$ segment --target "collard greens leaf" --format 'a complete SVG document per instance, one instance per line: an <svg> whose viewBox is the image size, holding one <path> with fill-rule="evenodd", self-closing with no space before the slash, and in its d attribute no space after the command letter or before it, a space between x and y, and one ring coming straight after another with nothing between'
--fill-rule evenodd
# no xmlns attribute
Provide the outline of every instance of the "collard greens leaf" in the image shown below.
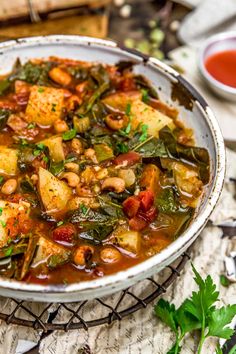
<svg viewBox="0 0 236 354"><path fill-rule="evenodd" d="M236 304L234 305L230 305L216 309L212 312L209 319L208 326L209 330L207 335L210 336L214 336L222 338L229 339L232 335L234 332L234 330L226 326L229 325L236 314Z"/></svg>

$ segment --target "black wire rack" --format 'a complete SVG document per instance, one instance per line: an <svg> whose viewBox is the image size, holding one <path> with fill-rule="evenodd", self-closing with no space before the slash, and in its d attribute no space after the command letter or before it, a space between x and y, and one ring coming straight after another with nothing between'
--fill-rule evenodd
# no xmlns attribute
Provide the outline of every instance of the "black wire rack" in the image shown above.
<svg viewBox="0 0 236 354"><path fill-rule="evenodd" d="M14 324L33 328L36 330L41 330L45 333L57 330L61 330L65 331L79 329L86 329L104 324L109 324L117 320L121 320L125 317L145 307L159 296L165 293L170 285L177 279L190 257L191 248L188 251L182 254L174 263L163 270L156 281L154 277L148 278L127 289L110 296L74 303L35 303L11 299L5 300L8 302L4 312L0 309L0 319L5 321L8 324ZM100 310L95 312L91 319L91 310L99 306ZM138 293L137 287L145 289L145 291Z"/></svg>

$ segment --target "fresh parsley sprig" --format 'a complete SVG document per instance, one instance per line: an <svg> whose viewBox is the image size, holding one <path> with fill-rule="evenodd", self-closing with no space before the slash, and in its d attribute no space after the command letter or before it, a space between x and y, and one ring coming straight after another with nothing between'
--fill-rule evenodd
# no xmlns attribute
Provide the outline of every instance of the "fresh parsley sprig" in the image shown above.
<svg viewBox="0 0 236 354"><path fill-rule="evenodd" d="M163 299L159 300L155 307L155 313L157 317L161 319L164 323L170 327L175 334L176 340L172 348L168 352L167 354L179 354L181 351L181 344L182 340L186 334L195 330L200 330L200 339L198 347L198 354L202 353L202 348L205 340L211 336L228 339L232 336L234 330L229 327L228 326L236 314L236 304L223 307L216 309L215 305L218 300L219 302L219 293L216 289L216 286L213 282L212 278L208 275L205 280L202 278L193 265L192 268L195 276L194 280L198 286L199 290L196 292L192 292L192 296L184 301L177 310L174 304L171 304Z"/></svg>

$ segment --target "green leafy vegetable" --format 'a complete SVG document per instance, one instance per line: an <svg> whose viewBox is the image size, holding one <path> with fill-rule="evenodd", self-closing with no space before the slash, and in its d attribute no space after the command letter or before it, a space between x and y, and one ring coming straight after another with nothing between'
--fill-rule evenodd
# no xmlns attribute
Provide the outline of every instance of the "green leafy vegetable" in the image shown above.
<svg viewBox="0 0 236 354"><path fill-rule="evenodd" d="M35 64L31 62L27 62L27 63L23 65L19 64L18 67L12 75L10 75L9 80L10 81L18 80L22 80L32 84L35 84L44 86L48 86L50 81L49 80L48 73L53 66L53 63L49 62L45 62L40 64Z"/></svg>
<svg viewBox="0 0 236 354"><path fill-rule="evenodd" d="M1 96L6 93L6 92L10 86L11 84L8 79L3 79L5 80L1 80L0 83L0 96Z"/></svg>
<svg viewBox="0 0 236 354"><path fill-rule="evenodd" d="M49 170L52 174L56 176L61 173L64 169L64 165L65 163L64 161L56 162L51 161L50 164Z"/></svg>
<svg viewBox="0 0 236 354"><path fill-rule="evenodd" d="M167 352L172 354L180 353L181 349L181 342L186 333L196 330L200 330L201 334L197 353L200 354L202 351L203 344L206 338L212 336L228 339L232 336L234 330L228 327L232 320L236 314L236 305L230 305L216 309L215 304L219 299L219 293L216 289L216 286L213 282L212 278L208 275L204 281L192 264L193 271L195 276L194 279L199 289L197 292L193 292L190 299L186 299L177 310L174 305L162 299L158 301L157 305L155 307L155 314L166 324L170 327L175 334L176 340L173 347Z"/></svg>
<svg viewBox="0 0 236 354"><path fill-rule="evenodd" d="M76 135L76 129L69 129L71 130L64 132L66 133L63 133L62 137L64 141L68 141L73 139Z"/></svg>
<svg viewBox="0 0 236 354"><path fill-rule="evenodd" d="M0 176L0 184L2 184L4 180L4 177L2 176Z"/></svg>
<svg viewBox="0 0 236 354"><path fill-rule="evenodd" d="M141 89L142 96L142 100L144 103L148 103L149 99L148 90L146 89Z"/></svg>
<svg viewBox="0 0 236 354"><path fill-rule="evenodd" d="M220 275L220 284L225 287L228 287L230 285L230 281L228 279L225 275Z"/></svg>
<svg viewBox="0 0 236 354"><path fill-rule="evenodd" d="M133 142L131 141L130 147L132 148L131 149L141 154L143 158L160 157L166 157L168 156L167 151L163 142L157 138L153 137L149 137L144 141L140 143L140 140L136 145L132 146L135 141Z"/></svg>
<svg viewBox="0 0 236 354"><path fill-rule="evenodd" d="M159 133L159 137L163 142L167 150L170 157L181 159L185 159L194 163L198 166L201 179L204 183L208 183L209 179L209 170L210 166L209 153L205 148L201 148L192 146L186 146L178 143L174 134L168 127L164 127Z"/></svg>
<svg viewBox="0 0 236 354"><path fill-rule="evenodd" d="M96 144L95 143L94 148L96 155L96 157L99 163L112 158L114 157L113 151L108 145L104 144Z"/></svg>
<svg viewBox="0 0 236 354"><path fill-rule="evenodd" d="M99 244L111 233L118 222L118 218L108 215L102 211L94 211L90 209L87 210L85 214L81 208L75 211L72 215L70 219L71 223L78 223L82 229L82 231L79 235L80 238L85 240L94 244Z"/></svg>
<svg viewBox="0 0 236 354"><path fill-rule="evenodd" d="M170 213L175 213L179 211L180 209L180 207L176 197L175 196L173 189L174 188L168 187L167 187L160 192L157 199L157 206L160 212L169 214Z"/></svg>
<svg viewBox="0 0 236 354"><path fill-rule="evenodd" d="M141 136L139 137L139 141L142 142L146 141L148 136L148 131L147 133L148 127L148 126L149 125L143 124L141 128L141 132L142 132Z"/></svg>

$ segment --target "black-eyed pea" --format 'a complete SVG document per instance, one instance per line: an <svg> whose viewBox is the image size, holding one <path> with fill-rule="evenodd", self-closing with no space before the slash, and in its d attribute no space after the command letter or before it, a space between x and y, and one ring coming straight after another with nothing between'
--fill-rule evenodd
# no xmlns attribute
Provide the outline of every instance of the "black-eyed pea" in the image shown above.
<svg viewBox="0 0 236 354"><path fill-rule="evenodd" d="M8 179L3 185L1 189L1 191L3 194L10 195L14 193L16 191L17 187L17 180L12 178L10 179Z"/></svg>
<svg viewBox="0 0 236 354"><path fill-rule="evenodd" d="M121 253L115 248L110 246L106 246L108 247L105 247L101 250L100 255L101 260L105 263L113 263L118 262L121 258Z"/></svg>
<svg viewBox="0 0 236 354"><path fill-rule="evenodd" d="M65 179L67 182L68 186L73 187L71 188L75 188L79 184L80 180L79 176L76 173L72 172L65 172L60 175L60 179Z"/></svg>
<svg viewBox="0 0 236 354"><path fill-rule="evenodd" d="M72 138L71 146L72 150L78 154L79 155L81 155L82 154L84 149L83 150L83 145L81 141L79 139L75 138L73 140Z"/></svg>
<svg viewBox="0 0 236 354"><path fill-rule="evenodd" d="M85 266L88 261L92 258L94 251L93 247L92 246L84 245L83 246L79 246L75 251L73 255L73 259L75 264L78 266Z"/></svg>

